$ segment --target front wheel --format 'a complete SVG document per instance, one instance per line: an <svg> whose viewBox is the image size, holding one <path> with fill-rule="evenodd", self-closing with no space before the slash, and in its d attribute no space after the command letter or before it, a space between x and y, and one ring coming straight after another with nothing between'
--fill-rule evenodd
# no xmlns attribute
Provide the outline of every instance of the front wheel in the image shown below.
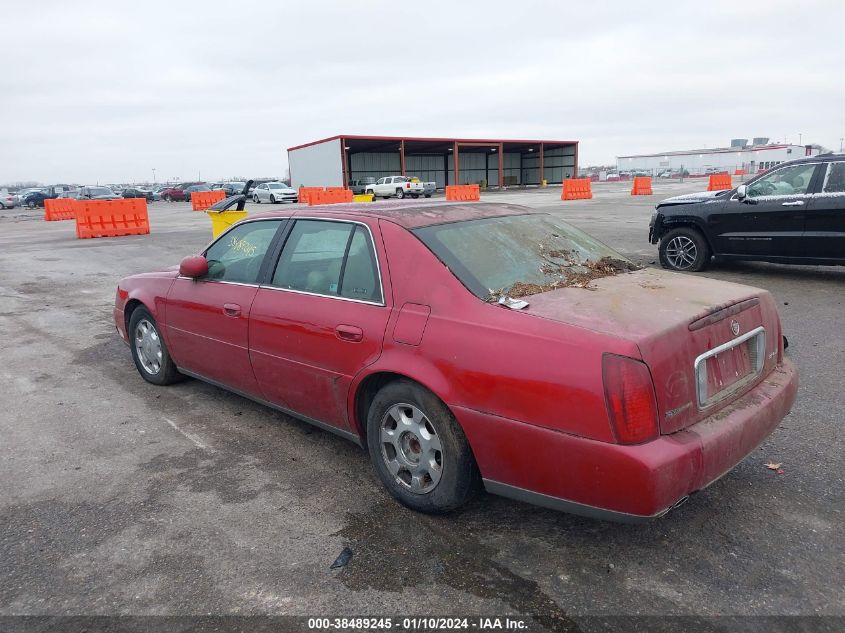
<svg viewBox="0 0 845 633"><path fill-rule="evenodd" d="M668 269L685 272L698 272L704 270L711 257L710 249L703 235L696 229L689 227L681 227L670 231L663 236L659 245L659 257L661 265Z"/></svg>
<svg viewBox="0 0 845 633"><path fill-rule="evenodd" d="M165 195L164 197L163 195L163 200L167 202L171 202L172 200L171 196L169 195Z"/></svg>
<svg viewBox="0 0 845 633"><path fill-rule="evenodd" d="M373 201L377 200L376 199L376 195L374 191L370 190L369 190L365 193L372 196Z"/></svg>
<svg viewBox="0 0 845 633"><path fill-rule="evenodd" d="M156 321L145 307L138 307L132 313L129 320L128 333L132 356L138 371L145 380L155 385L169 385L181 380L185 377L178 372L176 365L172 360L158 329Z"/></svg>
<svg viewBox="0 0 845 633"><path fill-rule="evenodd" d="M388 384L377 393L368 412L367 425L367 440L370 456L379 479L394 497L409 508L422 512L434 514L448 512L466 503L480 489L480 474L465 435L447 407L431 392L410 381L400 380Z"/></svg>
<svg viewBox="0 0 845 633"><path fill-rule="evenodd" d="M258 204L262 203L257 195L254 195L253 198L254 203Z"/></svg>

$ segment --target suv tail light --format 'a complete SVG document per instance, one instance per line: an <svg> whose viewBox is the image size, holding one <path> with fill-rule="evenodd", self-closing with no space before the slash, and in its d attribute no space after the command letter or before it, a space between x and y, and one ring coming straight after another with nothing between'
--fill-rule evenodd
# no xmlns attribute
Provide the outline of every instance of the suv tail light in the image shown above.
<svg viewBox="0 0 845 633"><path fill-rule="evenodd" d="M406 182L406 188L408 188L409 190L410 186L410 182Z"/></svg>
<svg viewBox="0 0 845 633"><path fill-rule="evenodd" d="M627 357L610 354L605 354L602 363L602 369L606 403L612 430L617 442L621 444L638 444L658 437L658 414L653 382L648 367L640 361Z"/></svg>

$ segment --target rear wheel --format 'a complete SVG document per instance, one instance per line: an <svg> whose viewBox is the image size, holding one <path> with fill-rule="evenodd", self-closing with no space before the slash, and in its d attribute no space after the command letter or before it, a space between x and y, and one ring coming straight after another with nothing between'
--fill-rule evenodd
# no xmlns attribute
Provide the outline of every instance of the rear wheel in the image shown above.
<svg viewBox="0 0 845 633"><path fill-rule="evenodd" d="M425 194L424 197L427 198L431 198L431 194Z"/></svg>
<svg viewBox="0 0 845 633"><path fill-rule="evenodd" d="M171 202L172 200L171 196L169 195L164 195L163 198L163 200L167 202Z"/></svg>
<svg viewBox="0 0 845 633"><path fill-rule="evenodd" d="M662 237L659 247L659 255L661 266L673 270L687 272L699 272L707 266L711 257L710 249L703 235L697 230L691 227L681 227L670 231Z"/></svg>
<svg viewBox="0 0 845 633"><path fill-rule="evenodd" d="M132 356L138 371L145 380L155 385L168 385L184 379L183 375L179 373L167 350L166 345L160 334L155 320L145 307L137 307L130 316L128 331Z"/></svg>
<svg viewBox="0 0 845 633"><path fill-rule="evenodd" d="M396 190L396 196L398 199L402 199L405 197L404 190L400 188Z"/></svg>
<svg viewBox="0 0 845 633"><path fill-rule="evenodd" d="M370 456L378 476L392 496L411 509L427 513L444 513L464 505L480 488L480 477L477 466L463 431L449 410L435 395L411 381L401 380L387 384L377 393L368 412L367 425L367 439Z"/></svg>

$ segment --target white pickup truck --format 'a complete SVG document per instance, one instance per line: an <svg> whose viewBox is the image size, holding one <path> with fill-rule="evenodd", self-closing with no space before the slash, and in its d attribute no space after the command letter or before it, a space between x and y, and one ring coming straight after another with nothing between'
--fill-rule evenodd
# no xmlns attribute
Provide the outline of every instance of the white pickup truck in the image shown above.
<svg viewBox="0 0 845 633"><path fill-rule="evenodd" d="M400 199L409 196L416 198L425 194L424 185L419 179L402 176L389 176L378 179L374 184L367 184L365 193L373 195L375 200L378 197L390 197L394 196Z"/></svg>

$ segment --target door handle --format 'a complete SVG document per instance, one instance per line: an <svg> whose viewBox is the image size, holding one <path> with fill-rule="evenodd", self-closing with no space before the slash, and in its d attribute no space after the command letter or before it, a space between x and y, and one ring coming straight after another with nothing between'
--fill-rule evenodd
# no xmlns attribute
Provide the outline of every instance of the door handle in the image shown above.
<svg viewBox="0 0 845 633"><path fill-rule="evenodd" d="M338 325L335 330L337 337L341 340L351 342L360 342L363 338L363 330L359 327L348 325Z"/></svg>
<svg viewBox="0 0 845 633"><path fill-rule="evenodd" d="M798 206L802 206L804 205L804 201L798 200L799 201L786 202L782 203L782 206L789 207Z"/></svg>
<svg viewBox="0 0 845 633"><path fill-rule="evenodd" d="M241 314L241 306L237 304L231 303L225 303L223 306L223 312L226 316L231 317L239 317Z"/></svg>

